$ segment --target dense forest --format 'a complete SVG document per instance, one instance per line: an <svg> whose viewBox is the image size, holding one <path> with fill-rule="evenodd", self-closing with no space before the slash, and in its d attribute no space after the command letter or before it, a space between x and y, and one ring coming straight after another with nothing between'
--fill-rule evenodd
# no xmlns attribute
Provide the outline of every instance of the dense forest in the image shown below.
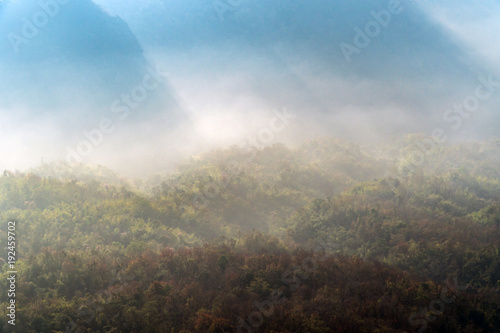
<svg viewBox="0 0 500 333"><path fill-rule="evenodd" d="M260 149L248 149L235 146L190 158L175 171L141 179L125 179L106 167L52 162L26 172L5 170L0 177L0 243L3 250L0 290L8 290L7 221L16 221L17 249L16 332L416 332L500 332L500 139L492 137L489 141L431 144L432 139L418 133L384 143L361 145L330 138L312 140L293 147L277 144ZM0 330L7 330L8 294L1 292Z"/></svg>

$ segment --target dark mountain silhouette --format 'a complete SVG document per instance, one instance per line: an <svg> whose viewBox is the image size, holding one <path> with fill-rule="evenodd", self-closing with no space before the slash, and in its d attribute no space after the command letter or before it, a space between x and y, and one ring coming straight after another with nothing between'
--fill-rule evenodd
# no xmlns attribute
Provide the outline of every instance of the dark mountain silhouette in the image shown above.
<svg viewBox="0 0 500 333"><path fill-rule="evenodd" d="M29 109L31 113L42 113L58 111L71 119L77 115L86 117L108 112L114 101L134 92L139 100L141 112L136 112L134 116L175 107L175 103L167 88L168 84L160 73L151 74L156 71L155 66L150 66L144 57L142 48L125 21L118 17L112 17L103 11L90 0L68 1L8 1L0 3L0 100L4 107ZM145 81L149 89L142 89ZM144 90L148 93L145 99Z"/></svg>

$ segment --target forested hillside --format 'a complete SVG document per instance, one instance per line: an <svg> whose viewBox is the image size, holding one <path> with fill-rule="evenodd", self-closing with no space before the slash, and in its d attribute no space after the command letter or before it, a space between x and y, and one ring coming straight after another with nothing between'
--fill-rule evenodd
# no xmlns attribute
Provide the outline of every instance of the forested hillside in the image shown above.
<svg viewBox="0 0 500 333"><path fill-rule="evenodd" d="M7 221L16 221L18 286L17 295L18 332L404 332L500 332L500 140L495 138L483 142L447 143L426 149L429 137L414 134L391 142L363 146L331 138L310 141L291 148L279 144L260 149L228 148L193 157L173 173L159 174L146 179L128 180L103 167L49 163L25 173L6 171L0 177L0 208L2 260L6 261ZM6 326L7 295L1 294L0 327ZM2 266L1 290L7 290L8 264Z"/></svg>

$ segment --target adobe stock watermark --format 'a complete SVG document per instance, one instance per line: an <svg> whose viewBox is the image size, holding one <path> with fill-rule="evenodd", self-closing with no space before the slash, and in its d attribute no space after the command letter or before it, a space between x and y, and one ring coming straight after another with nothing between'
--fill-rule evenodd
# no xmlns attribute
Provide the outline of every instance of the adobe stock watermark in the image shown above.
<svg viewBox="0 0 500 333"><path fill-rule="evenodd" d="M241 5L242 0L216 0L213 2L213 6L215 10L220 21L224 21L225 17L226 12L233 12L235 11L237 7Z"/></svg>
<svg viewBox="0 0 500 333"><path fill-rule="evenodd" d="M357 26L354 27L355 35L352 42L353 43L341 42L339 46L348 64L351 63L353 54L360 54L362 49L366 48L370 45L371 41L381 33L383 28L387 28L391 22L393 15L399 15L403 10L400 0L390 0L387 5L387 9L383 9L377 12L372 10L370 13L374 20L369 21L365 26L363 30Z"/></svg>
<svg viewBox="0 0 500 333"><path fill-rule="evenodd" d="M318 264L326 259L330 251L338 246L334 244L331 245L322 240L319 240L317 245L313 252L316 254L321 253L321 256L311 256L304 259L301 263L301 265L294 265L292 268L285 271L282 276L282 281L289 287L291 292L295 292L301 285L301 284L317 271ZM270 318L274 313L274 306L284 304L288 299L279 289L275 289L270 294L269 298L260 302L256 301L253 303L257 310L249 314L245 320L240 317L237 318L238 322L237 333L251 333L264 323L264 318Z"/></svg>
<svg viewBox="0 0 500 333"><path fill-rule="evenodd" d="M460 291L466 290L466 285L458 285L458 279L456 276L454 279L454 285L452 285L447 279L443 282L448 286L441 289L440 297L431 301L430 302L428 307L419 308L419 312L413 312L408 319L409 323L413 326L419 326L418 333L424 332L428 327L428 322L434 322L437 316L443 315L447 304L453 303L460 294ZM452 294L454 296L449 297L448 293ZM400 333L408 333L407 331Z"/></svg>
<svg viewBox="0 0 500 333"><path fill-rule="evenodd" d="M128 94L122 94L121 97L113 101L110 107L110 112L114 114L115 120L108 118L103 118L95 129L81 131L85 138L78 142L75 148L68 146L66 147L67 153L65 162L70 163L74 162L81 163L85 157L89 156L94 150L94 148L102 144L106 135L112 134L116 127L116 123L123 121L129 116L130 111L139 107L141 103L147 99L150 93L157 89L165 81L165 77L167 77L168 73L162 72L158 64L156 71L149 67L147 69L148 74L144 76L141 83L132 88Z"/></svg>
<svg viewBox="0 0 500 333"><path fill-rule="evenodd" d="M30 18L23 17L22 26L20 34L9 32L7 36L13 50L17 55L19 53L20 49L19 49L22 44L27 45L29 41L36 37L39 33L50 21L52 19L60 13L61 6L68 4L71 0L41 0L37 2L40 9Z"/></svg>
<svg viewBox="0 0 500 333"><path fill-rule="evenodd" d="M491 98L497 91L500 87L500 83L491 73L487 78L483 76L478 77L479 84L476 87L473 94L465 97L461 103L457 103L443 113L442 119L450 127L446 128L436 128L431 132L431 137L423 140L417 143L417 149L412 152L410 158L405 164L401 164L398 168L398 173L401 177L406 178L417 170L416 169L424 164L427 153L435 153L438 147L448 141L449 137L447 133L452 130L456 131L460 129L465 119L469 118L480 108L481 104Z"/></svg>
<svg viewBox="0 0 500 333"><path fill-rule="evenodd" d="M256 150L264 148L270 145L274 142L276 134L281 132L290 124L292 120L296 118L296 115L289 113L285 107L281 112L276 110L272 111L274 116L269 121L269 126L261 129L256 136L249 136L240 144L250 153L250 157L245 161L248 163L252 161L256 156ZM217 180L210 182L202 192L196 194L193 199L193 206L198 210L207 207L209 200L213 199L221 195L221 191L229 185L231 178L235 176L238 173L240 162L233 160L228 162L229 171L224 176L222 180Z"/></svg>

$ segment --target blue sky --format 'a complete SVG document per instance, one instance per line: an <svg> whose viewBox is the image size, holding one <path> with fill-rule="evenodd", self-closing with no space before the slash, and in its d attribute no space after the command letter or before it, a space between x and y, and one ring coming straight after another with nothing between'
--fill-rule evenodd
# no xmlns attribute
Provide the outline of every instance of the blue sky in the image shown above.
<svg viewBox="0 0 500 333"><path fill-rule="evenodd" d="M427 15L444 27L450 34L454 38L464 46L470 54L475 56L482 61L487 62L496 73L500 73L500 2L493 0L465 1L423 1L419 2Z"/></svg>

